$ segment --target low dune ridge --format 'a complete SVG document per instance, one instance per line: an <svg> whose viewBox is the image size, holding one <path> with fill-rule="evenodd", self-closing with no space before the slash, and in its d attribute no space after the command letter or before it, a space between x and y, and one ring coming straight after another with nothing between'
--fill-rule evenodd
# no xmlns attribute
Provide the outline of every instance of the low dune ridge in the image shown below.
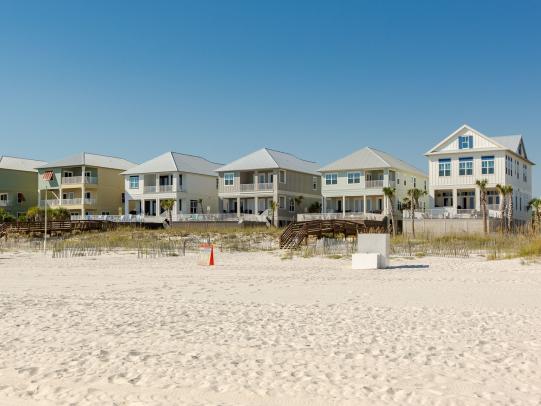
<svg viewBox="0 0 541 406"><path fill-rule="evenodd" d="M139 259L132 253L113 253L92 257L53 259L37 252L0 253L0 405L299 405L434 405L539 405L541 394L541 264L522 264L519 260L487 261L483 258L454 259L428 258L392 260L392 269L373 271L352 271L349 259L309 258L283 259L278 252L256 253L216 253L217 266L210 268L197 265L197 256Z"/></svg>

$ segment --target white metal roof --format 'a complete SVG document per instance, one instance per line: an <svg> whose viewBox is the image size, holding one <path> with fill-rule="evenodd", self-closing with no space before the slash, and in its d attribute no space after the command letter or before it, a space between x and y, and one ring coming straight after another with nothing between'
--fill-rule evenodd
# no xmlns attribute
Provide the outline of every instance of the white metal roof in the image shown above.
<svg viewBox="0 0 541 406"><path fill-rule="evenodd" d="M106 168L126 170L136 165L135 163L126 160L122 158L108 156L84 152L82 152L51 163L39 166L38 169L49 169L61 167L80 166L85 165Z"/></svg>
<svg viewBox="0 0 541 406"><path fill-rule="evenodd" d="M192 155L173 152L167 152L134 167L122 173L125 175L167 172L180 172L200 174L211 176L217 176L216 169L223 164L211 162L201 157Z"/></svg>
<svg viewBox="0 0 541 406"><path fill-rule="evenodd" d="M518 153L519 147L521 143L522 139L522 135L512 135L508 136L505 136L489 137L501 145L516 153Z"/></svg>
<svg viewBox="0 0 541 406"><path fill-rule="evenodd" d="M301 159L291 154L274 150L267 148L263 148L240 158L217 169L218 172L254 170L275 169L281 169L290 170L298 172L319 175L317 171L319 165L314 162Z"/></svg>
<svg viewBox="0 0 541 406"><path fill-rule="evenodd" d="M365 147L349 155L331 163L319 169L320 172L352 170L362 170L391 168L399 171L417 174L423 176L427 176L423 171L385 152L369 147Z"/></svg>
<svg viewBox="0 0 541 406"><path fill-rule="evenodd" d="M41 161L23 158L14 157L6 156L0 156L0 169L5 169L23 171L37 172L36 168L47 163L45 161Z"/></svg>

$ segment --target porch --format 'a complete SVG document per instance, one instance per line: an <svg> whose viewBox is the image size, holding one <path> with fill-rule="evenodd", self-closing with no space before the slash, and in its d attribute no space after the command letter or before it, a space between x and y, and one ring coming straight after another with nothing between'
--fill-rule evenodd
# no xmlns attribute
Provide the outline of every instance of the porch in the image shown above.
<svg viewBox="0 0 541 406"><path fill-rule="evenodd" d="M365 214L369 213L374 214L381 214L385 212L387 204L384 195L364 195L362 196L353 196L329 197L323 199L323 207L322 212L326 214L338 213L343 215L350 214Z"/></svg>
<svg viewBox="0 0 541 406"><path fill-rule="evenodd" d="M219 200L220 212L223 214L256 214L258 215L271 208L272 197L262 197L254 196L252 197L248 197L224 198Z"/></svg>

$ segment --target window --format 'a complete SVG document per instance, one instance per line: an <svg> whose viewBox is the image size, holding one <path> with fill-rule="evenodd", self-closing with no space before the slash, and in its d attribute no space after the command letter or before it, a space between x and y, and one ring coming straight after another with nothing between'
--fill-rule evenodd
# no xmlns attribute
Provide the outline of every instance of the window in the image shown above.
<svg viewBox="0 0 541 406"><path fill-rule="evenodd" d="M490 174L494 174L494 156L485 156L483 157L482 158L482 174L485 175Z"/></svg>
<svg viewBox="0 0 541 406"><path fill-rule="evenodd" d="M326 185L333 185L337 184L337 174L326 174L325 177L325 181Z"/></svg>
<svg viewBox="0 0 541 406"><path fill-rule="evenodd" d="M226 186L230 186L234 185L234 173L225 173L224 176L224 185Z"/></svg>
<svg viewBox="0 0 541 406"><path fill-rule="evenodd" d="M89 192L85 192L85 196L84 194L85 199L90 199L91 197L91 193Z"/></svg>
<svg viewBox="0 0 541 406"><path fill-rule="evenodd" d="M318 183L318 179L317 177L313 177L312 181L313 180L312 186L313 190L317 190Z"/></svg>
<svg viewBox="0 0 541 406"><path fill-rule="evenodd" d="M413 188L414 187L415 189L417 185L416 181L416 177L412 177Z"/></svg>
<svg viewBox="0 0 541 406"><path fill-rule="evenodd" d="M500 196L498 192L496 191L488 191L487 194L488 205L499 205L500 203Z"/></svg>
<svg viewBox="0 0 541 406"><path fill-rule="evenodd" d="M424 184L424 190L427 191L427 182L425 179Z"/></svg>
<svg viewBox="0 0 541 406"><path fill-rule="evenodd" d="M285 184L286 182L286 171L284 170L280 170L279 173L279 183L281 183Z"/></svg>
<svg viewBox="0 0 541 406"><path fill-rule="evenodd" d="M132 189L139 189L139 176L130 176L129 179L129 188Z"/></svg>
<svg viewBox="0 0 541 406"><path fill-rule="evenodd" d="M69 171L64 171L63 177L69 178L67 177L73 177L73 172Z"/></svg>
<svg viewBox="0 0 541 406"><path fill-rule="evenodd" d="M102 211L101 214L104 215L110 215L110 212L106 211Z"/></svg>
<svg viewBox="0 0 541 406"><path fill-rule="evenodd" d="M347 174L348 180L348 184L360 184L360 172L352 172Z"/></svg>
<svg viewBox="0 0 541 406"><path fill-rule="evenodd" d="M192 214L196 214L197 212L198 205L198 201L196 200L190 200L190 213Z"/></svg>
<svg viewBox="0 0 541 406"><path fill-rule="evenodd" d="M285 209L286 207L286 197L284 196L279 196L279 208L281 209Z"/></svg>
<svg viewBox="0 0 541 406"><path fill-rule="evenodd" d="M393 171L389 171L389 181L394 182L396 181L396 173Z"/></svg>
<svg viewBox="0 0 541 406"><path fill-rule="evenodd" d="M516 176L518 180L519 178L519 170L520 166L518 161L519 160L515 161L516 165Z"/></svg>
<svg viewBox="0 0 541 406"><path fill-rule="evenodd" d="M91 171L85 171L84 176L88 178L91 177L92 177L92 175Z"/></svg>
<svg viewBox="0 0 541 406"><path fill-rule="evenodd" d="M219 179L216 179L216 189L220 188L219 187ZM182 186L181 184L180 186Z"/></svg>
<svg viewBox="0 0 541 406"><path fill-rule="evenodd" d="M511 176L513 176L513 160L510 156L506 156L506 175Z"/></svg>
<svg viewBox="0 0 541 406"><path fill-rule="evenodd" d="M524 164L523 167L523 181L526 182L527 182L528 178L527 174L528 168L526 164Z"/></svg>
<svg viewBox="0 0 541 406"><path fill-rule="evenodd" d="M179 199L178 202L177 206L179 214L182 210L182 199Z"/></svg>
<svg viewBox="0 0 541 406"><path fill-rule="evenodd" d="M182 189L183 183L183 175L181 174L179 174L179 188Z"/></svg>
<svg viewBox="0 0 541 406"><path fill-rule="evenodd" d="M442 177L446 177L451 176L451 159L440 159L439 162L439 176Z"/></svg>
<svg viewBox="0 0 541 406"><path fill-rule="evenodd" d="M290 198L289 203L289 212L295 212L295 202L294 198Z"/></svg>
<svg viewBox="0 0 541 406"><path fill-rule="evenodd" d="M469 157L471 158L460 158L459 161L459 175L462 176L469 176L473 175L473 158Z"/></svg>
<svg viewBox="0 0 541 406"><path fill-rule="evenodd" d="M459 149L472 149L473 147L473 136L469 135L471 136L466 135L468 136L460 136L459 139Z"/></svg>
<svg viewBox="0 0 541 406"><path fill-rule="evenodd" d="M121 202L124 203L125 203L125 193L122 193L121 196Z"/></svg>
<svg viewBox="0 0 541 406"><path fill-rule="evenodd" d="M8 194L6 193L1 193L0 196L0 202L7 202L8 200Z"/></svg>
<svg viewBox="0 0 541 406"><path fill-rule="evenodd" d="M266 183L266 175L264 174L259 174L258 177L258 181L260 184L265 183Z"/></svg>

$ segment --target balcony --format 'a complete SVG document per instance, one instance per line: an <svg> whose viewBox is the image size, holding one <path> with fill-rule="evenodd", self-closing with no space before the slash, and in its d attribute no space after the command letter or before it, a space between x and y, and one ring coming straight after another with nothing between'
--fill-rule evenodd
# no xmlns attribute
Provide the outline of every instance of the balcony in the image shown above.
<svg viewBox="0 0 541 406"><path fill-rule="evenodd" d="M90 185L99 183L97 177L81 176L73 176L71 177L62 177L62 184L65 185L86 184L90 184Z"/></svg>
<svg viewBox="0 0 541 406"><path fill-rule="evenodd" d="M243 184L225 185L221 182L219 191L222 193L243 193L266 192L272 192L274 189L274 183L249 183Z"/></svg>
<svg viewBox="0 0 541 406"><path fill-rule="evenodd" d="M383 188L384 184L384 180L366 180L365 183L365 187L366 189L370 189Z"/></svg>
<svg viewBox="0 0 541 406"><path fill-rule="evenodd" d="M72 199L49 199L46 201L48 207L77 206L84 205L90 206L95 205L98 199L92 198L88 198L84 199L80 198L74 198ZM45 201L42 201L40 206L45 207Z"/></svg>
<svg viewBox="0 0 541 406"><path fill-rule="evenodd" d="M178 191L180 192L184 192L185 190L182 186L178 187L174 185L150 185L148 186L144 186L143 191L145 194L158 193L170 193Z"/></svg>

